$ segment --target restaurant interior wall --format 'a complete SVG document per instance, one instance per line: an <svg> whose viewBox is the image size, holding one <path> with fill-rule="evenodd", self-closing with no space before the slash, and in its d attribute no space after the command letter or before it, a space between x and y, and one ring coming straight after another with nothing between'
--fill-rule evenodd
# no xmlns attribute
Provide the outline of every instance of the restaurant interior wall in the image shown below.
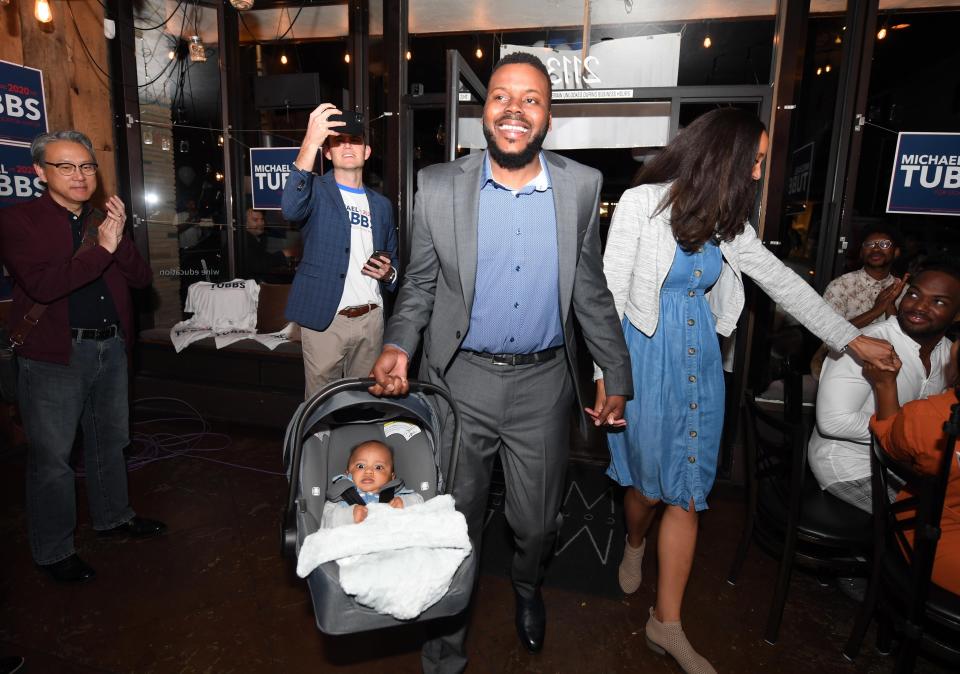
<svg viewBox="0 0 960 674"><path fill-rule="evenodd" d="M99 167L99 192L95 199L105 198L116 191L116 165L119 160L114 151L114 124L111 103L108 69L107 44L103 31L103 7L93 0L82 2L50 0L53 21L43 25L34 18L34 2L14 2L0 6L0 59L42 70L49 130L78 129L91 137Z"/></svg>

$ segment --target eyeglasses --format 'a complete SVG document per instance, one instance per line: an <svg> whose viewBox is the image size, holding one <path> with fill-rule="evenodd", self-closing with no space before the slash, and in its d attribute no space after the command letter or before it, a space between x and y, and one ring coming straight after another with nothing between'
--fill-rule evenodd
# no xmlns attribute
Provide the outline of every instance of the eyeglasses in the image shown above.
<svg viewBox="0 0 960 674"><path fill-rule="evenodd" d="M60 175L67 177L72 176L78 169L82 175L90 176L95 174L98 168L98 163L85 163L78 165L68 162L62 162L54 163L44 161L44 164L55 167Z"/></svg>
<svg viewBox="0 0 960 674"><path fill-rule="evenodd" d="M893 247L894 243L888 239L881 240L865 241L862 244L862 248L867 249L876 249L887 250Z"/></svg>

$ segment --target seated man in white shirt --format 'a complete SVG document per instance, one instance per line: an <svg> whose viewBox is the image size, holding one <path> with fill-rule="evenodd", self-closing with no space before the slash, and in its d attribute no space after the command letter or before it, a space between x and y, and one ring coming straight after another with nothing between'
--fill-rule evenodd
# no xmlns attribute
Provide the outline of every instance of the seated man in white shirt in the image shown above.
<svg viewBox="0 0 960 674"><path fill-rule="evenodd" d="M824 364L818 392L816 410L817 425L809 442L809 464L821 487L839 498L867 511L872 511L870 483L870 435L868 423L875 410L875 402L870 383L863 377L861 365L849 353L831 354ZM960 267L952 261L942 260L927 264L912 278L895 316L863 328L863 334L888 340L903 363L897 378L898 396L901 404L941 392L945 388L944 369L949 359L950 342L943 336L948 328L960 318Z"/></svg>

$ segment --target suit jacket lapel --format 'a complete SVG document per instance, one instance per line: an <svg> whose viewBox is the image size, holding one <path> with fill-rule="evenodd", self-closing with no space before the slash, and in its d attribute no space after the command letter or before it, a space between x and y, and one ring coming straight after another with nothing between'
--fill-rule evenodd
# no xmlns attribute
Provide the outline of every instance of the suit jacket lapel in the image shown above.
<svg viewBox="0 0 960 674"><path fill-rule="evenodd" d="M345 228L350 222L339 188L336 183L332 170L321 176L321 183L326 191L327 195L335 206L341 216L341 222ZM349 229L345 229L347 235L349 238Z"/></svg>
<svg viewBox="0 0 960 674"><path fill-rule="evenodd" d="M562 323L566 322L569 311L577 262L577 224L578 212L577 193L578 187L569 172L565 170L562 159L549 152L545 155L550 176L556 215L559 276L559 295Z"/></svg>
<svg viewBox="0 0 960 674"><path fill-rule="evenodd" d="M453 184L454 233L456 238L457 261L466 312L470 316L475 289L477 263L478 227L480 180L485 153L475 153L462 162L460 173L455 174Z"/></svg>

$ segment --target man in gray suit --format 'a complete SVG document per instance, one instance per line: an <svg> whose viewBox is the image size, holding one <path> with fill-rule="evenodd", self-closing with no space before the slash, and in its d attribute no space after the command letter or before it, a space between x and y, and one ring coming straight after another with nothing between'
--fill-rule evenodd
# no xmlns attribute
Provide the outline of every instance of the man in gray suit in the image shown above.
<svg viewBox="0 0 960 674"><path fill-rule="evenodd" d="M553 551L569 446L569 413L579 397L573 315L577 318L591 353L604 372L607 397L587 410L595 424L620 424L626 397L632 393L629 357L602 269L597 223L601 173L540 148L550 126L551 80L541 61L527 53L507 55L494 67L482 116L488 150L448 163L421 170L413 220L410 263L384 337L384 349L374 367L374 395L405 395L408 363L424 333L420 378L447 386L462 413L462 446L452 492L459 510L465 514L477 555L495 455L500 454L506 481L505 515L515 535L516 548L512 567L518 635L527 650L540 651L545 633L545 612L540 590L544 565ZM427 672L459 672L465 668L466 615L446 626L447 634L424 644L422 665Z"/></svg>

